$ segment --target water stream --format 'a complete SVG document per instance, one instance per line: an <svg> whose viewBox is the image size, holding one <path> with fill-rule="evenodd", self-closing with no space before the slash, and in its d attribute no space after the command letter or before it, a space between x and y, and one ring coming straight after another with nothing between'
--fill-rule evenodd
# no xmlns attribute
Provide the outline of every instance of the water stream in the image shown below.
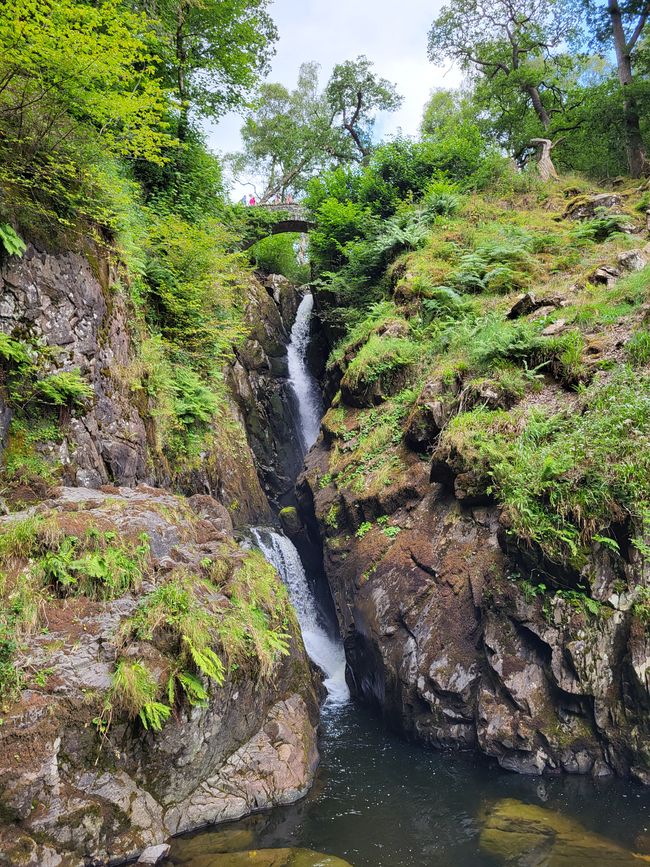
<svg viewBox="0 0 650 867"><path fill-rule="evenodd" d="M320 745L321 763L315 785L303 801L174 840L168 863L190 867L223 867L256 863L266 867L327 865L327 859L310 860L298 847L337 856L355 867L490 867L501 864L515 864L521 867L609 867L650 863L650 855L638 856L632 852L650 852L650 792L625 781L564 776L548 779L525 777L501 770L480 756L436 752L405 741L387 731L377 718L350 701L345 679L345 661L341 641L333 636L316 604L298 552L289 539L270 527L251 530L252 539L282 576L296 610L308 656L324 671L328 698L323 708ZM305 363L313 299L307 294L301 302L288 346L290 379L300 406L301 440L306 451L318 436L321 408L319 390ZM504 851L498 852L486 818L495 807L503 810L511 831ZM525 809L541 810L535 823L524 818ZM534 826L543 830L535 837L528 834ZM265 852L280 849L288 855Z"/></svg>
<svg viewBox="0 0 650 867"><path fill-rule="evenodd" d="M300 428L299 433L305 453L312 447L318 436L322 414L322 402L319 388L308 368L307 361L307 350L309 345L311 320L314 301L312 293L306 293L300 302L290 336L290 342L287 348L289 379L297 400L299 410Z"/></svg>
<svg viewBox="0 0 650 867"><path fill-rule="evenodd" d="M309 657L325 674L324 685L328 694L327 702L331 704L340 704L349 700L349 692L345 678L345 657L342 642L338 639L329 635L327 627L317 609L299 554L292 542L282 534L270 528L254 528L251 532L256 545L261 549L266 558L277 570L288 589L290 597L296 612L306 650Z"/></svg>

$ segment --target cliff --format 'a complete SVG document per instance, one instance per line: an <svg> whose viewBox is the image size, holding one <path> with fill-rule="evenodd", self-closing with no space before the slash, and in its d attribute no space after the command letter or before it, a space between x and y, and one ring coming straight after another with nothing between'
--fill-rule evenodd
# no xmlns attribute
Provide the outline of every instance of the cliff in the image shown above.
<svg viewBox="0 0 650 867"><path fill-rule="evenodd" d="M580 209L556 200L541 210L528 199L511 210L505 204L472 200L467 216L447 220L421 250L404 254L389 266L390 299L375 305L331 356L325 389L335 395L298 488L305 521L315 515L355 691L408 736L438 748L475 749L496 759L502 767L525 773L619 774L650 783L650 642L647 607L649 581L643 503L647 501L648 355L635 350L647 334L648 248L640 227L626 215L627 232L566 252L564 238L575 245L583 224L604 201L583 196ZM505 289L460 293L447 287L476 277L490 244L510 274ZM622 198L609 196L610 212L621 211Z"/></svg>
<svg viewBox="0 0 650 867"><path fill-rule="evenodd" d="M30 246L23 258L10 258L0 273L2 495L5 513L0 529L0 585L4 609L0 631L1 863L75 865L127 859L168 835L300 798L311 784L318 758L316 746L317 702L311 670L285 589L272 567L233 538L233 527L271 519L271 510L257 473L271 495L286 489L293 469L286 412L286 342L299 295L281 278L268 288L250 275L245 319L249 329L224 377L231 386L206 397L193 378L170 384L153 381L165 365L116 265L100 253L47 253ZM187 405L194 396L205 400L211 414L188 415Z"/></svg>

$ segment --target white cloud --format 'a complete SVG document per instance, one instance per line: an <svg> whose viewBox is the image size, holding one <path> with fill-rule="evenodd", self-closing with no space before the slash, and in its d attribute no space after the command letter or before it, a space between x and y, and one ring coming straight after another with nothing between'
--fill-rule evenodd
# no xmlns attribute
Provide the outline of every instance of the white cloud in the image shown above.
<svg viewBox="0 0 650 867"><path fill-rule="evenodd" d="M335 64L364 54L373 62L378 73L396 83L398 91L405 98L401 109L394 114L378 118L376 132L380 137L400 130L409 136L417 134L423 106L433 88L456 86L461 78L456 70L437 67L428 61L426 49L428 30L443 0L402 0L401 4L391 0L275 0L271 8L280 36L269 79L294 87L300 63L314 60L321 64L322 82L326 80ZM208 130L209 145L213 150L224 152L237 150L240 146L241 117L232 113ZM238 187L234 192L235 197L240 197L243 191Z"/></svg>

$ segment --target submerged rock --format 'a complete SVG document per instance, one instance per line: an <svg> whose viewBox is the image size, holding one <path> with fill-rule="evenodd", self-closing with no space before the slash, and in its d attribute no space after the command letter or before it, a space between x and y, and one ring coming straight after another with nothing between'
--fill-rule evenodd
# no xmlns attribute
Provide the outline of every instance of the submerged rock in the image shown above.
<svg viewBox="0 0 650 867"><path fill-rule="evenodd" d="M258 865L258 867L353 867L348 862L335 856L300 848L280 848L276 849L262 849L206 855L198 855L192 858L190 867L247 867L247 865Z"/></svg>
<svg viewBox="0 0 650 867"><path fill-rule="evenodd" d="M650 856L633 853L607 838L588 831L577 822L557 812L513 799L504 799L486 807L483 814L480 841L480 848L503 864L542 867L614 867L618 865L639 865L650 862Z"/></svg>

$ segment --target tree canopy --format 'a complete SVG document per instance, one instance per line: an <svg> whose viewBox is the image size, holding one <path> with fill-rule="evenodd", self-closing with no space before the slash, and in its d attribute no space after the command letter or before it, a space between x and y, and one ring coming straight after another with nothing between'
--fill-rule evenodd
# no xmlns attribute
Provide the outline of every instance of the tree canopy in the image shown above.
<svg viewBox="0 0 650 867"><path fill-rule="evenodd" d="M367 160L371 151L373 126L378 112L393 111L402 103L393 85L373 72L371 63L365 56L336 66L325 88L321 90L319 84L319 66L315 63L301 64L296 88L290 91L283 85L276 83L261 84L253 109L242 126L243 153L233 156L232 162L237 174L248 171L265 180L261 201L303 191L312 176L333 166L350 164Z"/></svg>

